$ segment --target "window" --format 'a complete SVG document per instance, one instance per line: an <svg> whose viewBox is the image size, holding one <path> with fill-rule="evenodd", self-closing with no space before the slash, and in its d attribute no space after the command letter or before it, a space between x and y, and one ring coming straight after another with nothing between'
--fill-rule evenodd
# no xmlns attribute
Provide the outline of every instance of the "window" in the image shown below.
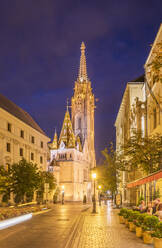
<svg viewBox="0 0 162 248"><path fill-rule="evenodd" d="M23 148L20 148L20 156L23 156Z"/></svg>
<svg viewBox="0 0 162 248"><path fill-rule="evenodd" d="M40 156L40 161L41 165L43 162L43 158L44 157Z"/></svg>
<svg viewBox="0 0 162 248"><path fill-rule="evenodd" d="M154 108L153 111L153 128L155 129L157 125L157 117L156 108Z"/></svg>
<svg viewBox="0 0 162 248"><path fill-rule="evenodd" d="M11 131L11 123L8 123L7 125L7 129L10 133Z"/></svg>
<svg viewBox="0 0 162 248"><path fill-rule="evenodd" d="M42 140L40 144L41 148L43 148L43 144Z"/></svg>
<svg viewBox="0 0 162 248"><path fill-rule="evenodd" d="M34 153L31 153L31 160L34 160Z"/></svg>
<svg viewBox="0 0 162 248"><path fill-rule="evenodd" d="M6 147L7 152L11 152L11 145L12 144L8 143L7 142Z"/></svg>
<svg viewBox="0 0 162 248"><path fill-rule="evenodd" d="M35 139L33 135L31 138L31 143L35 144L33 143L35 143Z"/></svg>
<svg viewBox="0 0 162 248"><path fill-rule="evenodd" d="M24 138L24 131L22 129L20 132L20 137L23 138Z"/></svg>

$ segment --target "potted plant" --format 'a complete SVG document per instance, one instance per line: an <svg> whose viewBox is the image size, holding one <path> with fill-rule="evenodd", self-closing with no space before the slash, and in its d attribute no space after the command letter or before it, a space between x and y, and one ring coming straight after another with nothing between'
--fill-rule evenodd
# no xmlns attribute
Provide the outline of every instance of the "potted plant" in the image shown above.
<svg viewBox="0 0 162 248"><path fill-rule="evenodd" d="M119 214L118 212L119 218L119 222L120 224L124 224L125 223L124 214L125 212L126 214L127 210L126 208L121 208Z"/></svg>
<svg viewBox="0 0 162 248"><path fill-rule="evenodd" d="M139 213L139 214L136 219L137 220L134 220L135 227L136 231L136 236L138 237L142 237L143 231L142 232L142 227L144 220L145 217L149 215L143 213Z"/></svg>
<svg viewBox="0 0 162 248"><path fill-rule="evenodd" d="M155 228L155 230L152 234L154 246L154 248L161 248L162 246L162 222L159 222Z"/></svg>
<svg viewBox="0 0 162 248"><path fill-rule="evenodd" d="M128 209L127 210L124 214L125 222L126 226L129 227L129 224L128 219L131 214L132 214L132 210Z"/></svg>
<svg viewBox="0 0 162 248"><path fill-rule="evenodd" d="M158 217L154 216L147 216L144 218L143 229L144 231L143 236L143 240L145 244L151 244L153 243L153 239L151 235L155 229L155 228L159 221Z"/></svg>
<svg viewBox="0 0 162 248"><path fill-rule="evenodd" d="M137 218L139 214L139 212L137 211L132 211L129 216L128 220L129 224L129 230L133 232L134 230L135 232L135 226L134 222Z"/></svg>

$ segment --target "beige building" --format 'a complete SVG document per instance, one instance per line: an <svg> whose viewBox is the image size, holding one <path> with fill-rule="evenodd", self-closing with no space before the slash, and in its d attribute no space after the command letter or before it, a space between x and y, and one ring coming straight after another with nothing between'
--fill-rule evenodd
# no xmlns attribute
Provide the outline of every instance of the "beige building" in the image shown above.
<svg viewBox="0 0 162 248"><path fill-rule="evenodd" d="M23 158L27 159L26 160L37 164L41 170L47 170L47 159L49 151L47 144L50 140L45 134L42 130L29 114L15 104L4 96L0 94L0 165L4 165L6 168L14 163L18 162Z"/></svg>
<svg viewBox="0 0 162 248"><path fill-rule="evenodd" d="M131 130L135 128L136 129L142 131L144 136L146 135L150 136L157 133L162 134L162 66L161 68L162 60L162 25L161 25L145 64L145 76L142 81L143 83L138 82L134 83L128 83L122 100L115 124L116 130L116 148L119 153L122 144L131 136ZM120 177L121 181L118 187L119 192L121 192L123 200L123 203L136 204L141 195L147 203L152 200L157 195L162 199L162 171L158 171L150 175L147 175L138 170L137 169L136 173L130 173L120 172Z"/></svg>
<svg viewBox="0 0 162 248"><path fill-rule="evenodd" d="M162 134L162 23L161 25L158 32L150 52L145 64L145 74L146 78L147 94L147 111L148 115L147 122L148 135L152 135L153 134L158 133Z"/></svg>
<svg viewBox="0 0 162 248"><path fill-rule="evenodd" d="M116 131L116 147L117 153L121 153L121 148L125 143L131 136L132 135L134 130L142 130L144 135L146 131L145 125L146 126L145 103L145 91L144 76L141 76L141 77L137 79L127 83L126 87L115 123ZM122 196L123 204L127 204L130 200L131 198L131 193L134 193L127 190L127 182L135 178L133 177L136 176L132 173L123 172L119 172L120 178L120 182L118 186L118 190L121 194Z"/></svg>
<svg viewBox="0 0 162 248"><path fill-rule="evenodd" d="M78 77L75 83L74 94L71 100L71 118L68 105L66 112L62 128L58 141L56 131L55 133L53 141L50 145L51 156L51 160L49 168L51 172L53 171L58 183L61 190L63 186L65 200L70 201L82 201L84 196L86 196L87 200L91 200L91 195L92 191L91 186L90 170L96 166L95 154L94 141L94 96L92 92L91 83L88 78L87 73L85 51L85 46L82 41L81 49L81 53L79 73Z"/></svg>

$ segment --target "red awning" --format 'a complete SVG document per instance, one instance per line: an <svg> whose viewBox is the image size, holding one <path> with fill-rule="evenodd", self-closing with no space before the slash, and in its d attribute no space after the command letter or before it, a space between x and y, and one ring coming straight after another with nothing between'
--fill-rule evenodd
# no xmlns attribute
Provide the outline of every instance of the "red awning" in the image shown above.
<svg viewBox="0 0 162 248"><path fill-rule="evenodd" d="M158 172L146 177L135 181L127 184L127 188L130 188L135 187L140 185L145 184L149 182L151 182L155 180L157 180L161 178L162 178L162 171L161 171L159 172Z"/></svg>

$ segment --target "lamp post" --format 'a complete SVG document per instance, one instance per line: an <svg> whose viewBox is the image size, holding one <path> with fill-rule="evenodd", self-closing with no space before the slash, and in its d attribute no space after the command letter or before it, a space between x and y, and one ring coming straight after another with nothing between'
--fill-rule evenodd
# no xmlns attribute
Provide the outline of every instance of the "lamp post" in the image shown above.
<svg viewBox="0 0 162 248"><path fill-rule="evenodd" d="M100 189L101 191L101 185L98 186L99 190L99 206L101 206L101 194Z"/></svg>
<svg viewBox="0 0 162 248"><path fill-rule="evenodd" d="M64 185L62 185L62 206L64 203Z"/></svg>
<svg viewBox="0 0 162 248"><path fill-rule="evenodd" d="M96 213L96 200L95 193L96 195L95 189L96 185L95 184L96 180L95 182L96 178L96 173L94 173L93 172L92 177L94 180L94 191L93 204L93 209L92 213Z"/></svg>

